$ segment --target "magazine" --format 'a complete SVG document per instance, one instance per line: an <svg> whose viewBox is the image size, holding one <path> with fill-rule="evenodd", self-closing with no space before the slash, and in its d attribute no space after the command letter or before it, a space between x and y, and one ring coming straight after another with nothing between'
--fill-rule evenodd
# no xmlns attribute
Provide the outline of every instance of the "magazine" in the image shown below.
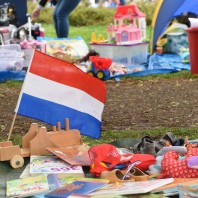
<svg viewBox="0 0 198 198"><path fill-rule="evenodd" d="M86 181L75 181L69 184L66 184L65 186L58 188L45 195L45 197L52 198L63 198L67 197L72 194L74 194L85 195L94 191L105 186L108 183L104 182L96 182L90 181L92 182Z"/></svg>
<svg viewBox="0 0 198 198"><path fill-rule="evenodd" d="M7 188L6 193L7 197L23 197L30 196L38 194L45 193L49 192L50 190L48 183L47 176L45 175L38 175L38 176L22 178L23 179L19 179L7 181Z"/></svg>
<svg viewBox="0 0 198 198"><path fill-rule="evenodd" d="M69 175L74 176L84 177L84 173L82 167L83 166L73 166L67 163L58 157L56 156L48 155L50 156L31 156L30 159L30 173L31 175L38 174L61 174L69 176Z"/></svg>
<svg viewBox="0 0 198 198"><path fill-rule="evenodd" d="M58 148L48 147L46 149L53 153L53 154L57 156L68 163L75 166L77 165L84 166L90 166L90 157L89 159L88 151L83 151L73 150L62 147Z"/></svg>
<svg viewBox="0 0 198 198"><path fill-rule="evenodd" d="M109 184L105 187L98 190L94 192L89 194L90 195L104 195L104 194L108 196L109 195L121 195L134 194L138 194L147 193L153 190L162 186L173 182L175 180L172 178L168 178L166 179L159 179L151 180L136 182L127 182L119 183Z"/></svg>

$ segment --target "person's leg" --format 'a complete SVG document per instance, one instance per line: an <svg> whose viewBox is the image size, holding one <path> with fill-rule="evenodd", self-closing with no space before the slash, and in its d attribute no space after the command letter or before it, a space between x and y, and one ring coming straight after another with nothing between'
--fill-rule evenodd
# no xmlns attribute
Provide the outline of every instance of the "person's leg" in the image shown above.
<svg viewBox="0 0 198 198"><path fill-rule="evenodd" d="M59 38L66 38L68 37L69 29L69 22L68 18L70 13L74 10L77 5L79 4L80 0L59 0L54 10L53 17L56 31L58 39Z"/></svg>
<svg viewBox="0 0 198 198"><path fill-rule="evenodd" d="M120 0L120 5L125 5L125 3L126 5L125 0Z"/></svg>

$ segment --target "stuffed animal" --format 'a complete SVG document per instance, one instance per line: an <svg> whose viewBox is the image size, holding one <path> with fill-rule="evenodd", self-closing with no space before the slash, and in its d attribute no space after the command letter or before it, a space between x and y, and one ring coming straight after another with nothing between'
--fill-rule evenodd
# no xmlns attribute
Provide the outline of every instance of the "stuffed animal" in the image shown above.
<svg viewBox="0 0 198 198"><path fill-rule="evenodd" d="M175 151L170 151L165 154L161 163L161 172L159 176L158 177L159 179L164 178L198 178L198 169L196 169L188 167L188 160L193 156L198 156L198 148L189 148L189 149L184 159L183 160L179 160L179 153L178 153Z"/></svg>

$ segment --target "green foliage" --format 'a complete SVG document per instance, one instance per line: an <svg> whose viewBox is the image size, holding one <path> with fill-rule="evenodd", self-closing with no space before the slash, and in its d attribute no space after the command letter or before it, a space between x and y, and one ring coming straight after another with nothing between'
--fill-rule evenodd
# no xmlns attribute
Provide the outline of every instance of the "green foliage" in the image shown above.
<svg viewBox="0 0 198 198"><path fill-rule="evenodd" d="M153 17L153 15L155 11L157 5L157 1L153 2L146 2L143 0L142 0L137 3L138 7L142 12L146 14L146 19L147 25L151 25Z"/></svg>
<svg viewBox="0 0 198 198"><path fill-rule="evenodd" d="M111 23L112 23L113 18L115 11L115 9L103 8L93 8L89 7L89 3L85 0L84 0L82 4L81 4L71 13L69 17L70 25L73 26L77 26L98 25L107 25ZM36 22L49 24L53 24L53 22L52 15L54 7L46 7L41 10L41 14L40 15L35 21ZM35 8L37 4L28 1L28 12L31 13L32 13Z"/></svg>
<svg viewBox="0 0 198 198"><path fill-rule="evenodd" d="M71 13L70 18L70 23L72 26L76 26L99 25L107 25L113 22L113 18L115 11L115 9L103 8L93 8L89 7L85 8L83 6L79 6Z"/></svg>
<svg viewBox="0 0 198 198"><path fill-rule="evenodd" d="M104 8L100 7L98 8L94 8L90 7L90 4L88 0L83 0L79 6L73 11L69 17L70 19L70 25L72 26L103 25L107 25L113 22L113 17L115 13L116 9L114 8ZM145 2L142 0L137 3L137 4L139 8L142 12L146 14L146 17L147 25L151 25L153 15L157 4L157 2ZM37 18L35 22L50 24L54 24L53 23L52 15L54 7L46 7L41 10L41 15ZM32 13L35 8L37 4L33 3L29 0L28 1L28 13Z"/></svg>

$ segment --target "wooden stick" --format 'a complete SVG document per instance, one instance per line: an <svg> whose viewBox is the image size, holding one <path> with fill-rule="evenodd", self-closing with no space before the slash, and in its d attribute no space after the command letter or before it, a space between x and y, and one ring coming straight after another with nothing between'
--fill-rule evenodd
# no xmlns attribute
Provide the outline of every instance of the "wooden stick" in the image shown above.
<svg viewBox="0 0 198 198"><path fill-rule="evenodd" d="M17 113L15 112L11 126L8 136L7 142L8 141L9 141L13 130L14 124L16 119Z"/></svg>
<svg viewBox="0 0 198 198"><path fill-rule="evenodd" d="M61 129L61 123L59 121L57 124L57 131L59 131L60 133Z"/></svg>
<svg viewBox="0 0 198 198"><path fill-rule="evenodd" d="M56 132L56 126L53 126L53 132Z"/></svg>
<svg viewBox="0 0 198 198"><path fill-rule="evenodd" d="M69 119L67 117L65 120L65 129L67 132L70 128L69 123Z"/></svg>

